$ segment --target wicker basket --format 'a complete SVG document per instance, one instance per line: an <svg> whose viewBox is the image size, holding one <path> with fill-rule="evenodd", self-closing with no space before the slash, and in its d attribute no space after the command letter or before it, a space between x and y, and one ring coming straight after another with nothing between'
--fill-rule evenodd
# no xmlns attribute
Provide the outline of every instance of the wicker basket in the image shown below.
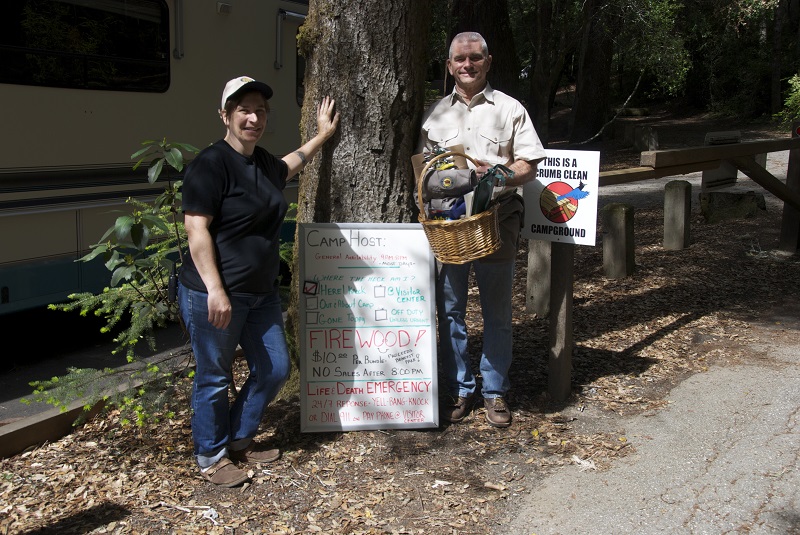
<svg viewBox="0 0 800 535"><path fill-rule="evenodd" d="M491 254L499 249L501 245L498 220L498 207L497 203L492 203L484 212L456 220L431 220L426 217L424 205L421 209L418 218L421 223L436 259L445 264L464 264ZM441 159L451 156L463 156L479 167L479 163L466 154L455 152L448 152L438 155L428 161L417 179L418 200L423 198L422 192L423 180L432 164Z"/></svg>

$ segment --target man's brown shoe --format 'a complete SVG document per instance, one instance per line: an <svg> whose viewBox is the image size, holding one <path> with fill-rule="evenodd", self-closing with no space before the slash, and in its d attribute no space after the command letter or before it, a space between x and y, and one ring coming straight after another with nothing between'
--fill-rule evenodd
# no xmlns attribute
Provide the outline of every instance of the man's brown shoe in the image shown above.
<svg viewBox="0 0 800 535"><path fill-rule="evenodd" d="M462 421L473 407L474 403L474 393L466 397L459 396L458 398L450 397L445 404L443 404L440 410L440 415L443 420L452 423L458 423Z"/></svg>
<svg viewBox="0 0 800 535"><path fill-rule="evenodd" d="M280 458L280 450L276 449L263 449L253 441L247 448L237 451L229 451L230 458L236 462L249 463L267 463L275 461Z"/></svg>
<svg viewBox="0 0 800 535"><path fill-rule="evenodd" d="M222 458L206 470L201 470L202 477L213 484L224 487L235 487L249 481L248 474L243 470L237 467L227 458Z"/></svg>
<svg viewBox="0 0 800 535"><path fill-rule="evenodd" d="M486 409L486 413L485 417L487 422L494 427L507 427L511 425L511 413L505 401L502 397L497 397L495 398L484 398L484 405Z"/></svg>

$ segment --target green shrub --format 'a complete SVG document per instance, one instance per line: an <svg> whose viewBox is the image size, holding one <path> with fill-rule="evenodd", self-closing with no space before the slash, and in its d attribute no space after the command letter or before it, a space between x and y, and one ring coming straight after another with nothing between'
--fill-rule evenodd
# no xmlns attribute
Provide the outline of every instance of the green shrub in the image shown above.
<svg viewBox="0 0 800 535"><path fill-rule="evenodd" d="M109 285L100 294L84 293L69 295L70 302L50 305L50 309L72 312L77 311L84 316L91 314L104 318L103 332L120 331L113 340L117 344L113 354L123 351L130 366L119 369L89 369L69 368L67 375L30 383L34 390L31 397L22 401L47 403L64 410L80 399L87 411L103 400L106 406L115 406L124 413L123 422L143 425L146 421L158 418L157 414L172 414L161 409L168 403L177 374L193 375L189 366L191 359L176 361L171 354L165 354L159 361L140 359L136 351L137 345L144 340L152 351L156 350L155 330L181 321L176 297L177 275L187 243L186 233L181 216L181 184L180 176L189 158L200 150L187 144L164 141L145 141L142 148L130 157L135 161L134 170L146 163L148 180L152 185L160 179L164 170L170 170L164 192L151 202L127 199L132 211L119 217L96 244L92 245L90 253L78 260L87 262L101 256L111 274ZM293 243L281 242L280 253L282 261L292 266ZM296 218L297 205L292 202L286 220L291 221ZM288 287L281 286L281 295L288 304ZM290 348L295 348L293 341L289 339Z"/></svg>
<svg viewBox="0 0 800 535"><path fill-rule="evenodd" d="M783 127L791 127L793 122L800 117L800 75L795 74L788 80L789 86L783 109L780 113L775 116L780 122Z"/></svg>
<svg viewBox="0 0 800 535"><path fill-rule="evenodd" d="M135 347L144 340L152 351L156 349L155 331L179 320L179 311L175 296L178 269L186 242L186 233L179 215L181 206L180 177L189 156L196 154L200 150L188 144L164 141L148 140L131 158L136 161L134 170L147 163L147 179L152 184L157 182L165 169L171 170L163 193L150 203L130 198L131 212L117 218L114 225L91 248L91 252L77 261L87 262L101 256L111 274L109 286L97 295L88 292L69 295L70 302L50 305L50 310L77 311L84 316L91 314L105 319L104 332L120 331L113 340L117 345L112 353L124 351L131 368L98 370L70 368L67 375L30 383L34 390L31 398L23 401L45 402L66 411L68 406L80 399L87 410L101 400L133 413L132 420L140 424L149 418L153 403L161 403L172 384L176 371L160 362L139 361Z"/></svg>

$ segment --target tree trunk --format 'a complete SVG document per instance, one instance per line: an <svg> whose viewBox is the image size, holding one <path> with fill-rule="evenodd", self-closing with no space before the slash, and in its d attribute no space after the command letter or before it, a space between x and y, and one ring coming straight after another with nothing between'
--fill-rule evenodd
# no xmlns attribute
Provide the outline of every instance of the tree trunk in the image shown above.
<svg viewBox="0 0 800 535"><path fill-rule="evenodd" d="M552 46L553 40L550 32L541 30L552 27L553 19L553 6L550 1L538 2L534 31L531 40L535 43L533 49L538 57L531 58L529 102L528 108L534 124L541 141L546 148L549 140L549 127L551 108L552 73L558 69L559 75L561 70L558 65L550 65L547 58L552 58ZM555 84L559 83L557 78Z"/></svg>
<svg viewBox="0 0 800 535"><path fill-rule="evenodd" d="M304 140L316 133L316 106L326 94L333 97L341 117L338 131L306 169L300 179L298 222L410 222L416 213L413 199L414 179L410 158L415 148L423 107L427 36L429 25L428 4L409 0L311 0L309 14L300 31L299 48L306 60L304 105L301 120L301 133Z"/></svg>
<svg viewBox="0 0 800 535"><path fill-rule="evenodd" d="M538 2L534 28L530 37L536 57L531 58L529 104L528 108L540 139L546 148L550 137L550 118L554 99L567 56L574 50L575 46L568 36L574 34L569 28L574 22L556 11L557 7L553 1ZM560 23L562 25L554 32L554 26Z"/></svg>
<svg viewBox="0 0 800 535"><path fill-rule="evenodd" d="M452 4L452 15L456 22L449 35L448 43L458 33L466 31L474 31L480 33L487 42L490 54L493 58L491 67L487 78L492 87L519 99L519 80L520 70L511 28L507 0L454 0ZM447 90L452 90L453 80L449 76Z"/></svg>
<svg viewBox="0 0 800 535"><path fill-rule="evenodd" d="M782 70L783 34L783 30L788 9L786 0L780 0L774 11L774 23L772 41L771 74L771 83L770 110L772 115L779 113L783 107L783 101L781 88Z"/></svg>
<svg viewBox="0 0 800 535"><path fill-rule="evenodd" d="M533 56L530 61L530 86L528 100L529 111L540 138L546 147L551 136L550 123L554 100L568 59L578 47L580 41L575 37L582 34L583 21L575 17L569 3L555 0L544 0L537 2L535 16L530 26L529 39L532 45Z"/></svg>
<svg viewBox="0 0 800 535"><path fill-rule="evenodd" d="M383 223L412 222L417 213L412 194L415 188L411 157L416 146L424 104L424 83L427 60L427 35L429 28L429 5L411 0L310 0L309 14L300 31L298 46L306 61L304 101L300 126L302 139L306 140L316 134L316 107L327 94L335 99L340 118L338 130L306 168L301 176L298 198L298 222L368 222ZM296 341L299 325L297 321L299 286L297 247L295 243L295 258L292 268L293 289L286 329ZM297 388L299 362L293 353L295 367L284 389L291 391Z"/></svg>
<svg viewBox="0 0 800 535"><path fill-rule="evenodd" d="M590 18L584 43L581 52L570 138L570 143L577 143L587 140L599 132L606 122L609 107L611 86L609 82L612 64L614 29L614 21L602 16L605 0L597 0L589 9Z"/></svg>

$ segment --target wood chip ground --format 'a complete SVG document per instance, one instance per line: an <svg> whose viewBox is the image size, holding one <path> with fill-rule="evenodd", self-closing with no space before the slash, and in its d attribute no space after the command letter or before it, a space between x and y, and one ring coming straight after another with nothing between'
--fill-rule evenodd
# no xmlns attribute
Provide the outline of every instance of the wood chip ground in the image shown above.
<svg viewBox="0 0 800 535"><path fill-rule="evenodd" d="M565 406L575 413L623 415L659 410L669 389L690 374L701 373L710 366L734 364L754 357L749 352L753 324L772 323L770 344L779 344L782 331L797 327L774 319L799 301L800 260L776 252L781 213L769 210L749 219L710 225L697 215L692 222L692 245L684 251L666 251L661 247L663 214L660 209L636 210L636 270L633 276L613 281L602 276L602 247L578 247L575 256L573 395L566 405L556 405L547 399L548 320L525 312L526 248L520 250L515 290L513 390L509 398L514 418L514 426L503 430L489 427L478 409L461 424L434 429L301 434L297 399L281 400L269 407L259 439L281 448L284 456L273 464L252 467L252 483L235 489L216 488L201 479L193 461L188 409L188 379L180 386L172 418L143 428L120 426L119 415L111 411L62 439L0 462L0 534L90 533L213 534L481 534L496 532L524 494L549 473L571 463L587 470L603 470L634 450L614 419L565 416ZM482 326L473 294L470 317L471 339L479 340Z"/></svg>

